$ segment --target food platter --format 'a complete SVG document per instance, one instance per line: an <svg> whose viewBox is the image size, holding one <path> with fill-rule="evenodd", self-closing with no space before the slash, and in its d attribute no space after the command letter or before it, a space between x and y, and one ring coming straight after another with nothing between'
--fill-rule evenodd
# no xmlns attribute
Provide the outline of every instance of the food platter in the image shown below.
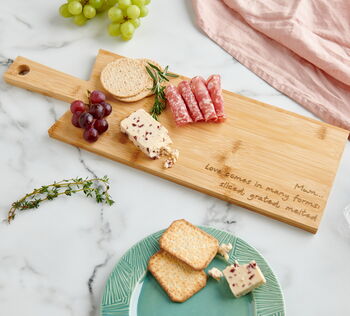
<svg viewBox="0 0 350 316"><path fill-rule="evenodd" d="M81 131L71 124L72 113L68 110L49 130L49 135L56 139L130 166L235 204L314 233L318 230L328 199L349 132L334 126L298 115L228 91L223 91L227 120L223 123L200 123L177 127L168 108L160 117L160 122L167 130L180 155L175 167L167 170L137 149L120 130L120 122L136 110L145 109L148 113L155 99L151 96L130 104L120 101L107 94L107 98L113 107L113 112L109 118L110 128L98 142L91 144L82 139ZM5 80L11 84L68 102L86 97L86 90L103 89L100 80L101 73L106 65L122 56L100 49L89 81L81 80L21 57L17 58L13 64L4 75ZM188 78L182 76L171 80L172 85Z"/></svg>
<svg viewBox="0 0 350 316"><path fill-rule="evenodd" d="M188 316L192 315L253 316L285 316L285 309L282 291L277 279L267 262L259 252L243 240L228 233L214 228L206 227L199 227L219 240L220 243L232 243L233 249L230 258L230 264L236 259L241 262L248 262L253 259L258 263L267 280L266 284L247 295L237 299L233 298L227 285L223 280L219 282L213 279L209 279L206 287L187 301L181 304L171 302L165 293L147 270L147 264L150 257L159 250L158 241L164 231L157 232L147 237L136 244L125 253L113 269L106 284L101 305L101 316L151 316L164 315L173 316L177 315ZM221 258L216 258L207 269L213 266L223 267L226 263Z"/></svg>

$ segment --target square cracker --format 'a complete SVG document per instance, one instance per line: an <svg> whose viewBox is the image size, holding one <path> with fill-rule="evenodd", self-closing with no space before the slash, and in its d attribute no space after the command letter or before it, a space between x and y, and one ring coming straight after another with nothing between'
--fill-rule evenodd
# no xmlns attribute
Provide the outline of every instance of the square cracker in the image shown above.
<svg viewBox="0 0 350 316"><path fill-rule="evenodd" d="M219 244L217 239L183 219L181 220L174 221L164 233L160 239L159 243L161 248L187 264L195 270L201 270L205 269L215 256L218 250Z"/></svg>
<svg viewBox="0 0 350 316"><path fill-rule="evenodd" d="M160 250L149 259L148 270L150 271L157 281L168 295L171 300L175 302L184 302L200 290L206 285L207 277L204 271L198 271L194 270L186 264L163 250Z"/></svg>

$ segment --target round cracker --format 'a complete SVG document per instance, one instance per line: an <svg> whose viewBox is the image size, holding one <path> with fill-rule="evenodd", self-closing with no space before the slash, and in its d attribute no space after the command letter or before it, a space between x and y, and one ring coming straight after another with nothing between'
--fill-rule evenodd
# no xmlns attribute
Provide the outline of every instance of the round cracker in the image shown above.
<svg viewBox="0 0 350 316"><path fill-rule="evenodd" d="M154 61L149 59L144 58L142 59L137 59L142 62L144 66L146 66L150 67L149 64L149 63L152 64L156 66L161 70L163 70L163 69L160 65L160 64Z"/></svg>
<svg viewBox="0 0 350 316"><path fill-rule="evenodd" d="M130 97L124 98L117 97L115 96L116 99L120 101L129 103L138 101L144 98L153 94L154 93L150 90L146 89L147 90L144 90L138 94L134 96Z"/></svg>
<svg viewBox="0 0 350 316"><path fill-rule="evenodd" d="M152 80L150 85L143 90L141 92L134 96L124 98L122 97L114 96L116 99L120 101L129 103L138 101L148 96L154 95L153 94L152 88L153 86L153 80ZM144 67L149 66L148 63L150 63L156 66L160 69L162 70L162 67L156 62L152 60L148 59L138 59L143 63Z"/></svg>
<svg viewBox="0 0 350 316"><path fill-rule="evenodd" d="M101 74L101 82L104 88L113 95L117 97L121 97L125 98L134 96L138 94L148 87L152 84L152 80L146 70L144 64L144 62L139 60L126 58L121 58L106 65Z"/></svg>

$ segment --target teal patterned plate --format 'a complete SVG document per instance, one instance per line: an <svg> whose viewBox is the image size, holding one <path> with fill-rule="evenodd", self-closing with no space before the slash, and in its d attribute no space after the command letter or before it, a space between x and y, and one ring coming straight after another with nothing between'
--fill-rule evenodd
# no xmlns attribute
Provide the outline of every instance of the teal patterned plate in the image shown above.
<svg viewBox="0 0 350 316"><path fill-rule="evenodd" d="M265 260L256 250L241 239L223 231L206 227L200 227L223 243L230 243L234 246L229 258L231 263L235 260L244 263L254 260L258 263L266 279L267 283L246 296L237 299L233 297L225 280L217 281L209 278L206 287L184 303L174 303L170 301L166 294L147 270L147 264L150 257L159 250L158 241L164 230L160 231L149 236L139 242L130 249L126 253L115 266L106 284L101 306L101 316L173 316L177 315L186 316L198 315L203 316L285 316L285 310L282 292L278 282L275 276ZM221 259L216 257L207 269L213 266L224 268L227 264Z"/></svg>

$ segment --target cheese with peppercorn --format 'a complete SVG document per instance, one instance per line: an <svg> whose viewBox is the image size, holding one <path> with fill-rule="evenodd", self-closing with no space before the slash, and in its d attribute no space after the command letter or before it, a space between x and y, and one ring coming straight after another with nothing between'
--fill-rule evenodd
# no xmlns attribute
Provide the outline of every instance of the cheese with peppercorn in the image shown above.
<svg viewBox="0 0 350 316"><path fill-rule="evenodd" d="M157 121L143 109L139 109L131 114L130 116L121 121L120 127L122 132L128 135L129 139L144 153L151 158L156 159L160 157L164 148L168 148L168 145L172 143L172 142L168 134L168 130Z"/></svg>
<svg viewBox="0 0 350 316"><path fill-rule="evenodd" d="M265 278L255 261L251 261L249 264L240 265L236 260L234 264L227 267L222 271L227 281L232 292L235 297L239 297L245 295L253 290L258 287L266 283Z"/></svg>

